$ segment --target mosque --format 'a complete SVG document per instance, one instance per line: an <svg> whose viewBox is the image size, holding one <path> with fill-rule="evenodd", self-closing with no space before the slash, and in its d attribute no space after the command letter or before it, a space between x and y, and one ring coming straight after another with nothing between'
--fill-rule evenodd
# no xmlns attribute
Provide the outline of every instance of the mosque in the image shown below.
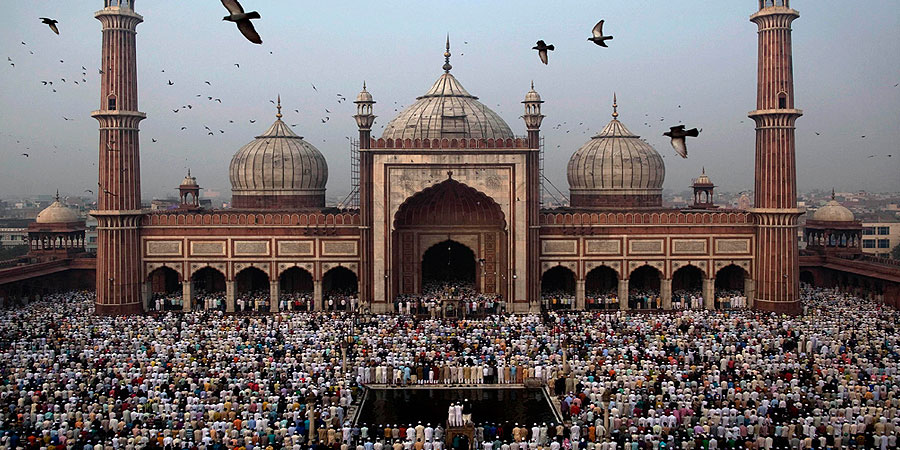
<svg viewBox="0 0 900 450"><path fill-rule="evenodd" d="M190 173L180 182L181 204L177 210L151 212L141 209L138 126L145 115L137 109L136 27L144 19L134 11L134 0L105 0L105 7L94 15L103 24L101 109L91 113L100 123L98 208L90 213L99 220L96 266L97 314L127 314L147 312L155 295L178 296L185 310L205 307L200 297L213 291L225 297L223 309L234 312L236 300L251 292L265 297L264 310L278 312L283 296L305 296L316 311L337 305L327 300L338 293L353 299L341 308L378 313L393 311L396 297L421 293L426 285L451 280L468 282L477 292L495 297L506 313L532 312L540 309L542 294L565 291L574 299L568 307L577 311L592 307L585 299L600 294L616 297L620 309L628 309L629 292L655 292L661 299L661 309L670 309L673 291L701 292L707 308L715 308L714 293L719 290L740 291L751 307L778 312L799 313L797 219L804 211L797 208L793 122L803 114L794 105L790 23L800 15L784 0L762 0L750 20L759 26L758 102L750 116L756 123L755 199L751 209L726 209L714 205L713 183L705 172L694 181L694 205L684 209L664 208L661 200L666 167L658 151L627 128L613 101L610 121L570 156L567 170L570 206L542 209L542 98L533 86L523 94L523 135L463 87L452 71L449 40L442 72L427 90L386 125L381 136L371 135L378 104L365 85L356 98L358 139L353 171L358 170L358 201L350 208L325 207L328 164L321 152L282 121L280 99L273 123L234 154L231 161L232 208L206 210L199 205L200 184ZM84 236L81 228L60 226L50 230L64 242Z"/></svg>

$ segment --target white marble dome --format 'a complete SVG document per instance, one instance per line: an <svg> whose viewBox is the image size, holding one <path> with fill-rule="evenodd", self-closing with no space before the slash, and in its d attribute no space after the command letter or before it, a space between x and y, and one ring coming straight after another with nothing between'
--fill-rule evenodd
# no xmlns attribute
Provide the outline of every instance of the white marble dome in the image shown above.
<svg viewBox="0 0 900 450"><path fill-rule="evenodd" d="M613 118L602 131L593 137L573 154L568 164L567 173L572 199L572 206L598 207L607 206L660 206L662 189L665 176L665 168L662 157L652 146L630 131L618 119L618 114L614 111Z"/></svg>
<svg viewBox="0 0 900 450"><path fill-rule="evenodd" d="M431 88L424 95L417 98L416 102L404 109L386 125L381 136L384 139L461 139L507 139L514 138L511 128L499 115L483 104L474 96L467 92L455 77L448 71L441 75Z"/></svg>
<svg viewBox="0 0 900 450"><path fill-rule="evenodd" d="M76 211L73 210L62 203L57 196L54 202L38 214L35 221L38 223L43 224L66 223L77 222L82 220Z"/></svg>
<svg viewBox="0 0 900 450"><path fill-rule="evenodd" d="M841 222L853 222L855 219L854 214L848 209L832 198L828 203L814 212L812 219L818 221Z"/></svg>
<svg viewBox="0 0 900 450"><path fill-rule="evenodd" d="M265 196L271 199L264 205L257 203L247 203L246 206L274 207L272 198L280 197L321 197L323 203L326 184L328 179L328 168L325 158L318 149L293 132L281 119L280 107L277 119L266 131L244 146L231 159L229 174L236 206L239 198L246 198Z"/></svg>

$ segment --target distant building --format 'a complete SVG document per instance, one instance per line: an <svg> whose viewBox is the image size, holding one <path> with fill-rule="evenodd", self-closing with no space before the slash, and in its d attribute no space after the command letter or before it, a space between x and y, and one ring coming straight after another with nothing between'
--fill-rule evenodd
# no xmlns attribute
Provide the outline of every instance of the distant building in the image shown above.
<svg viewBox="0 0 900 450"><path fill-rule="evenodd" d="M885 257L889 257L892 249L900 244L900 222L862 222L862 251L865 253Z"/></svg>
<svg viewBox="0 0 900 450"><path fill-rule="evenodd" d="M0 219L0 248L12 247L16 246L27 245L27 225L33 221L30 219L6 219Z"/></svg>

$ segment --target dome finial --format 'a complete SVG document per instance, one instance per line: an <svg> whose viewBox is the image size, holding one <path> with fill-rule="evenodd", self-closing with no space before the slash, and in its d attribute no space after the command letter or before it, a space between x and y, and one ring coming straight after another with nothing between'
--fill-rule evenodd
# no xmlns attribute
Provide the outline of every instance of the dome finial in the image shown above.
<svg viewBox="0 0 900 450"><path fill-rule="evenodd" d="M450 51L449 32L446 39L446 47L444 55L445 59L445 64L443 65L443 69L447 74L452 69L452 65L450 63L450 58L451 54Z"/></svg>
<svg viewBox="0 0 900 450"><path fill-rule="evenodd" d="M832 188L831 197L832 200L835 200L835 190L836 189Z"/></svg>
<svg viewBox="0 0 900 450"><path fill-rule="evenodd" d="M534 83L532 79L531 84L531 90L534 90Z"/></svg>
<svg viewBox="0 0 900 450"><path fill-rule="evenodd" d="M702 175L705 175L705 166L703 166L702 169Z"/></svg>
<svg viewBox="0 0 900 450"><path fill-rule="evenodd" d="M187 176L190 177L191 175L191 171L189 167L187 171Z"/></svg>
<svg viewBox="0 0 900 450"><path fill-rule="evenodd" d="M363 91L366 91L366 83L364 79L363 86Z"/></svg>
<svg viewBox="0 0 900 450"><path fill-rule="evenodd" d="M55 199L58 203L60 199L58 188L56 191Z"/></svg>
<svg viewBox="0 0 900 450"><path fill-rule="evenodd" d="M283 117L281 113L282 106L281 108L280 94L278 94L277 101L277 111L276 118L280 120Z"/></svg>
<svg viewBox="0 0 900 450"><path fill-rule="evenodd" d="M617 96L615 92L614 93L613 111L612 115L613 119L617 120L618 116L617 107Z"/></svg>

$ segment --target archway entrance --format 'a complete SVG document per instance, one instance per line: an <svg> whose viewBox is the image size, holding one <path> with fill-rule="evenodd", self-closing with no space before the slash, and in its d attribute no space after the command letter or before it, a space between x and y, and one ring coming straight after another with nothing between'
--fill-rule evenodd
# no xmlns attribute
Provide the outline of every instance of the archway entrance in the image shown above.
<svg viewBox="0 0 900 450"><path fill-rule="evenodd" d="M248 267L237 274L235 278L236 283L235 312L269 312L270 291L269 278L267 274L259 268L253 267Z"/></svg>
<svg viewBox="0 0 900 450"><path fill-rule="evenodd" d="M561 266L556 266L546 271L541 278L541 288L542 308L549 310L573 309L575 301L575 275L569 267Z"/></svg>
<svg viewBox="0 0 900 450"><path fill-rule="evenodd" d="M226 308L226 283L224 274L217 270L211 267L206 267L199 270L192 275L193 290L192 309L197 310L219 310L224 311Z"/></svg>
<svg viewBox="0 0 900 450"><path fill-rule="evenodd" d="M392 299L421 305L425 293L436 288L455 288L459 291L465 290L469 295L464 300L470 304L481 305L496 304L497 300L506 297L508 280L507 273L507 244L506 221L502 209L492 198L449 177L444 181L427 188L408 198L399 208L394 217L392 275L385 277Z"/></svg>
<svg viewBox="0 0 900 450"><path fill-rule="evenodd" d="M618 284L618 275L616 271L607 266L599 266L590 271L585 278L585 305L586 309L619 309L617 294Z"/></svg>
<svg viewBox="0 0 900 450"><path fill-rule="evenodd" d="M348 268L342 266L338 266L331 269L324 274L323 279L323 309L330 310L338 310L342 311L355 310L358 299L358 279L356 274Z"/></svg>
<svg viewBox="0 0 900 450"><path fill-rule="evenodd" d="M151 291L151 296L148 309L156 311L177 310L183 309L183 293L178 272L171 268L163 266L158 268L151 272L148 278L150 283Z"/></svg>
<svg viewBox="0 0 900 450"><path fill-rule="evenodd" d="M715 281L715 287L716 307L728 309L731 308L744 308L748 307L745 289L745 282L748 276L747 272L742 268L733 264L721 268L716 274Z"/></svg>
<svg viewBox="0 0 900 450"><path fill-rule="evenodd" d="M814 276L812 272L807 270L799 272L799 281L806 284L810 286L815 286L815 280Z"/></svg>
<svg viewBox="0 0 900 450"><path fill-rule="evenodd" d="M644 265L634 270L629 277L629 297L628 301L630 309L657 309L661 307L660 290L660 284L661 274L658 269L648 265Z"/></svg>
<svg viewBox="0 0 900 450"><path fill-rule="evenodd" d="M696 309L703 308L703 303L701 299L703 286L703 272L698 267L691 265L687 265L680 268L673 273L672 282L672 304L675 309L691 308Z"/></svg>
<svg viewBox="0 0 900 450"><path fill-rule="evenodd" d="M474 252L466 246L453 240L447 240L431 246L424 254L421 262L422 272L422 289L424 294L430 291L442 290L446 286L454 286L466 289L475 290L476 272L476 262Z"/></svg>
<svg viewBox="0 0 900 450"><path fill-rule="evenodd" d="M279 278L279 293L280 298L279 311L307 311L312 309L313 294L314 286L312 275L306 270L299 267L293 267L284 271Z"/></svg>

